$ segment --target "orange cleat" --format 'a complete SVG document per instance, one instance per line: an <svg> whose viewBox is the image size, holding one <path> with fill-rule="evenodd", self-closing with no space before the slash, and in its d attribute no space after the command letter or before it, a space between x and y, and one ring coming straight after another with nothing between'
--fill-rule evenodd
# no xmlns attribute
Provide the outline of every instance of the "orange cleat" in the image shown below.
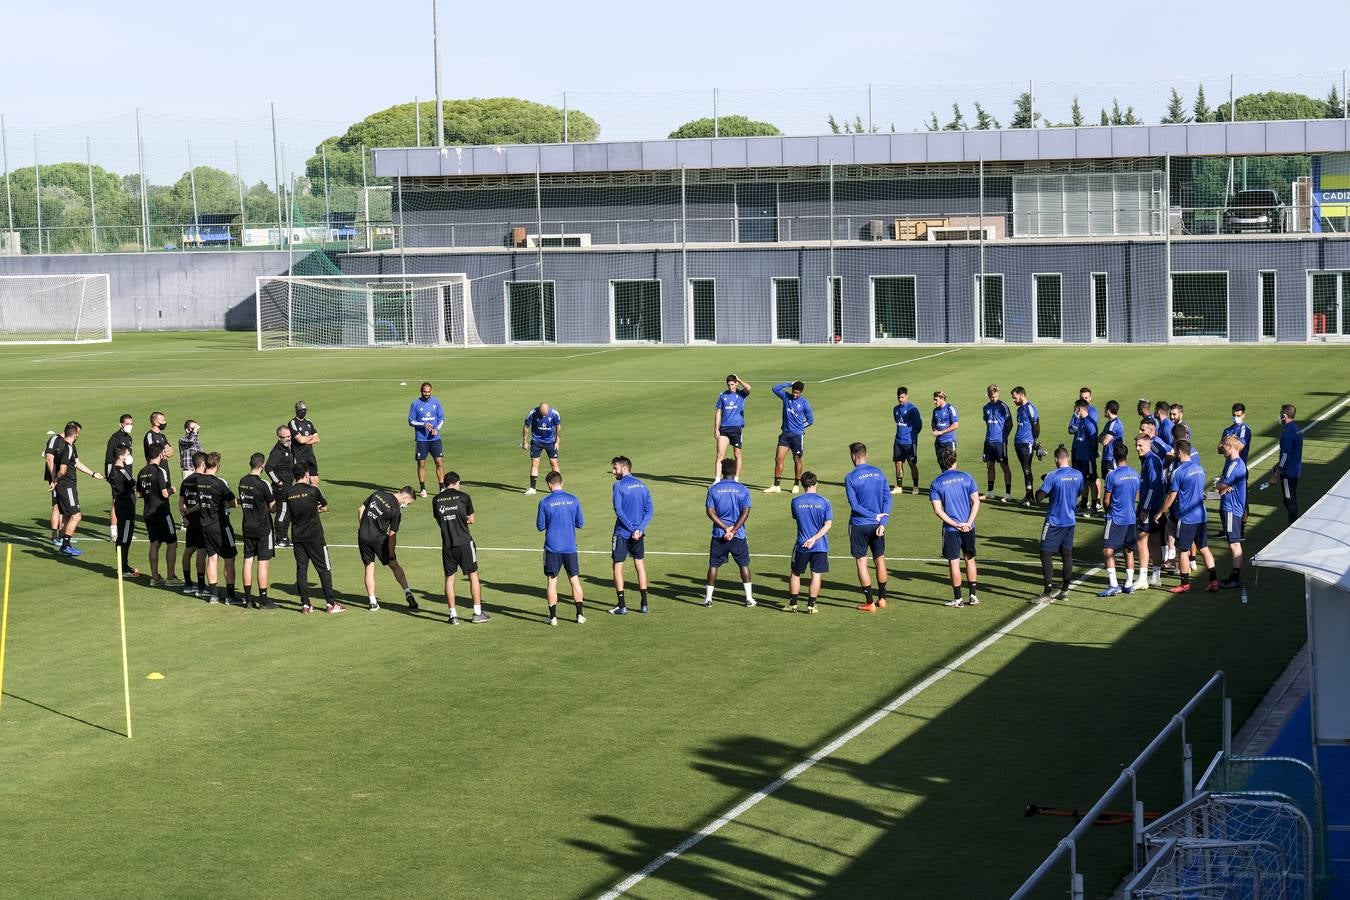
<svg viewBox="0 0 1350 900"><path fill-rule="evenodd" d="M875 612L876 608L877 608L875 603L864 603L859 605L856 607L859 611L868 612Z"/></svg>
<svg viewBox="0 0 1350 900"><path fill-rule="evenodd" d="M887 602L886 598L877 598L875 602L875 606L879 609L883 609L887 607Z"/></svg>

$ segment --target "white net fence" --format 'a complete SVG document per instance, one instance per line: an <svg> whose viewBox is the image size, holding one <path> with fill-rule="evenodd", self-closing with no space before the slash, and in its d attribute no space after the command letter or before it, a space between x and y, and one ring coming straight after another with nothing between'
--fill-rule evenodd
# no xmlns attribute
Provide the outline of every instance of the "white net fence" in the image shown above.
<svg viewBox="0 0 1350 900"><path fill-rule="evenodd" d="M111 341L111 304L108 274L81 274L77 275L0 275L0 343L90 343Z"/></svg>

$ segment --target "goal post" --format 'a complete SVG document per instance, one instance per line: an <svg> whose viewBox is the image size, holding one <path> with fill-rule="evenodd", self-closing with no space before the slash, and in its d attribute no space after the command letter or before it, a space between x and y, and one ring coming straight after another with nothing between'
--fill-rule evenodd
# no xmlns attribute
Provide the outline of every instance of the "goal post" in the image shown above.
<svg viewBox="0 0 1350 900"><path fill-rule="evenodd" d="M257 349L336 349L345 348L482 346L474 314L470 281L463 272L409 275L262 276L256 280Z"/></svg>
<svg viewBox="0 0 1350 900"><path fill-rule="evenodd" d="M0 275L0 344L66 344L107 342L112 340L109 274L64 274L60 275Z"/></svg>

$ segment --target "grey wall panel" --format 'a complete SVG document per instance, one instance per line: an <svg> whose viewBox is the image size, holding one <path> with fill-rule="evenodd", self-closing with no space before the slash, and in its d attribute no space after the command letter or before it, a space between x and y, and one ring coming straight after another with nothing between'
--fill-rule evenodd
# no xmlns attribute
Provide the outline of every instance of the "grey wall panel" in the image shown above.
<svg viewBox="0 0 1350 900"><path fill-rule="evenodd" d="M1151 126L1147 128L1149 152L1152 156L1187 155L1186 134L1184 129L1165 126Z"/></svg>
<svg viewBox="0 0 1350 900"><path fill-rule="evenodd" d="M642 169L643 163L642 144L635 142L625 142L607 144L607 168L611 171L634 171Z"/></svg>
<svg viewBox="0 0 1350 900"><path fill-rule="evenodd" d="M541 171L571 171L574 166L574 153L575 145L566 144L540 146L540 159Z"/></svg>
<svg viewBox="0 0 1350 900"><path fill-rule="evenodd" d="M1037 158L1044 160L1070 159L1076 155L1077 139L1077 129L1037 129L1038 141Z"/></svg>
<svg viewBox="0 0 1350 900"><path fill-rule="evenodd" d="M1034 159L1039 157L1039 138L1036 130L1011 130L999 132L970 133L980 135L975 141L967 141L967 160L982 159L988 160L1001 158L1004 154L1013 155L1019 158Z"/></svg>
<svg viewBox="0 0 1350 900"><path fill-rule="evenodd" d="M712 146L712 165L716 168L739 168L747 166L747 143L741 139L734 141L715 141Z"/></svg>
<svg viewBox="0 0 1350 900"><path fill-rule="evenodd" d="M1076 147L1076 158L1109 158L1113 155L1111 134L1110 129L1100 128L1092 129L1076 129L1077 134Z"/></svg>
<svg viewBox="0 0 1350 900"><path fill-rule="evenodd" d="M678 156L676 143L671 141L647 141L642 144L642 169L647 170L670 170L679 168Z"/></svg>
<svg viewBox="0 0 1350 900"><path fill-rule="evenodd" d="M1130 157L1147 156L1149 152L1149 127L1111 127L1112 155L1120 157Z"/></svg>
<svg viewBox="0 0 1350 900"><path fill-rule="evenodd" d="M781 139L774 137L750 138L745 140L746 154L746 165L753 167L775 167L783 165L783 152Z"/></svg>
<svg viewBox="0 0 1350 900"><path fill-rule="evenodd" d="M826 163L851 164L855 162L854 143L854 137L847 135L831 135L817 138L817 159Z"/></svg>
<svg viewBox="0 0 1350 900"><path fill-rule="evenodd" d="M853 162L861 164L889 163L890 143L889 136L884 134L866 134L855 137L853 141Z"/></svg>
<svg viewBox="0 0 1350 900"><path fill-rule="evenodd" d="M1265 124L1265 148L1268 153L1302 153L1306 144L1306 134L1305 123L1300 121L1274 122Z"/></svg>
<svg viewBox="0 0 1350 900"><path fill-rule="evenodd" d="M474 174L478 175L497 174L504 174L506 170L506 154L503 148L491 147L483 148L479 147L472 150Z"/></svg>
<svg viewBox="0 0 1350 900"><path fill-rule="evenodd" d="M928 154L928 141L926 135L918 133L910 133L906 134L893 134L889 136L889 143L892 160L902 158L921 163L929 161Z"/></svg>
<svg viewBox="0 0 1350 900"><path fill-rule="evenodd" d="M819 158L819 150L816 137L789 137L782 139L783 155L783 164L788 166L803 165L816 165Z"/></svg>
<svg viewBox="0 0 1350 900"><path fill-rule="evenodd" d="M703 140L685 140L677 142L677 154L680 167L692 169L704 169L711 168L712 158L711 141Z"/></svg>
<svg viewBox="0 0 1350 900"><path fill-rule="evenodd" d="M574 145L573 158L576 171L606 171L608 164L608 155L605 144L578 144Z"/></svg>
<svg viewBox="0 0 1350 900"><path fill-rule="evenodd" d="M1227 150L1230 155L1253 154L1258 154L1266 152L1265 139L1265 123L1249 123L1237 122L1231 124L1227 130Z"/></svg>
<svg viewBox="0 0 1350 900"><path fill-rule="evenodd" d="M542 169L542 155L540 147L521 146L523 147L507 147L506 152L506 172L511 173L533 173Z"/></svg>
<svg viewBox="0 0 1350 900"><path fill-rule="evenodd" d="M929 162L959 162L964 160L964 136L958 132L936 132L923 136L928 139L927 157Z"/></svg>
<svg viewBox="0 0 1350 900"><path fill-rule="evenodd" d="M1313 120L1305 122L1305 137L1308 152L1344 152L1349 146L1350 122L1343 120Z"/></svg>

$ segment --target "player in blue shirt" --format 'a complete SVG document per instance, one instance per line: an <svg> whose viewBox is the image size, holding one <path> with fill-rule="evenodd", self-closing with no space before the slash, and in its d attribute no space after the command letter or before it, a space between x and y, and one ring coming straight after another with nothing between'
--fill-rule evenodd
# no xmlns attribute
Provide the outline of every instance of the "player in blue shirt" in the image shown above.
<svg viewBox="0 0 1350 900"><path fill-rule="evenodd" d="M1004 503L1011 502L1011 487L1012 477L1008 457L1008 440L1012 433L1014 425L1013 415L1006 403L1001 401L999 387L995 384L989 384L986 390L988 401L983 408L982 413L986 428L983 457L987 465L987 498L995 500L995 464L1001 464L1005 483Z"/></svg>
<svg viewBox="0 0 1350 900"><path fill-rule="evenodd" d="M948 402L947 396L943 390L933 392L933 411L930 417L930 426L935 440L935 452L945 445L955 448L956 444L956 432L959 427L959 415L956 407Z"/></svg>
<svg viewBox="0 0 1350 900"><path fill-rule="evenodd" d="M1232 424L1225 428L1221 435L1220 453L1226 456L1222 444L1222 439L1230 435L1235 436L1242 445L1240 457L1245 466L1247 460L1252 437L1252 430L1245 422L1245 405L1240 402L1232 404Z"/></svg>
<svg viewBox="0 0 1350 900"><path fill-rule="evenodd" d="M528 449L531 459L529 487L525 492L528 496L537 493L537 480L541 454L547 454L552 473L559 472L558 454L560 450L562 427L560 414L547 403L541 403L526 416L523 423L520 446L522 450Z"/></svg>
<svg viewBox="0 0 1350 900"><path fill-rule="evenodd" d="M806 612L811 614L817 613L816 602L820 592L822 574L829 571L828 535L833 523L832 505L829 500L817 492L818 479L814 472L804 471L801 480L805 493L791 500L791 513L797 527L790 567L788 603L784 610L791 612L798 611L801 575L810 567L811 575Z"/></svg>
<svg viewBox="0 0 1350 900"><path fill-rule="evenodd" d="M721 463L722 478L708 489L705 504L705 513L713 524L709 555L709 562L703 607L710 608L718 570L730 555L738 564L745 597L744 604L747 608L755 606L752 589L749 550L744 526L751 509L751 494L744 485L734 480L736 465L733 459L724 459Z"/></svg>
<svg viewBox="0 0 1350 900"><path fill-rule="evenodd" d="M536 520L537 530L545 533L544 560L549 625L557 626L556 608L558 600L557 575L565 570L570 583L572 600L576 609L576 624L585 624L583 591L579 575L576 530L584 526L582 507L578 497L564 490L562 475L557 470L549 472L545 480L549 493L539 501Z"/></svg>
<svg viewBox="0 0 1350 900"><path fill-rule="evenodd" d="M1033 457L1044 458L1044 451L1039 444L1040 424L1039 411L1035 405L1029 401L1025 387L1018 385L1013 388L1012 397L1016 412L1016 425L1013 438L1014 448L1023 474L1025 491L1021 506L1030 507L1034 502L1033 477L1032 465Z"/></svg>
<svg viewBox="0 0 1350 900"><path fill-rule="evenodd" d="M1136 514L1138 574L1134 581L1134 591L1141 591L1160 585L1163 542L1165 524L1156 520L1155 516L1161 508L1167 493L1164 456L1155 445L1159 442L1152 436L1155 421L1149 417L1142 420L1140 433L1135 437L1135 445L1139 460L1140 479ZM1154 560L1150 577L1150 559Z"/></svg>
<svg viewBox="0 0 1350 900"><path fill-rule="evenodd" d="M778 439L776 452L773 485L763 491L767 493L778 493L782 491L780 483L786 454L791 451L794 463L794 476L792 493L800 493L800 479L803 469L803 442L806 429L815 423L811 405L804 397L804 384L800 381L779 383L773 387L773 393L781 399L783 407L780 434Z"/></svg>
<svg viewBox="0 0 1350 900"><path fill-rule="evenodd" d="M1110 597L1122 593L1117 577L1116 554L1123 549L1126 557L1126 580L1123 590L1126 595L1133 592L1135 550L1138 543L1137 511L1140 483L1140 474L1128 464L1128 448L1122 440L1115 440L1109 446L1113 465L1103 480L1104 513L1103 550L1109 586L1097 596ZM1108 416L1110 412L1111 401L1108 405Z"/></svg>
<svg viewBox="0 0 1350 900"><path fill-rule="evenodd" d="M899 494L903 492L903 466L908 462L914 494L918 495L917 438L923 427L922 415L917 406L909 401L909 392L907 387L901 385L897 390L897 402L893 410L893 417L896 428L893 455L896 477L892 494Z"/></svg>
<svg viewBox="0 0 1350 900"><path fill-rule="evenodd" d="M1282 428L1279 442L1280 453L1279 460L1269 480L1269 486L1280 482L1283 500L1291 524L1300 516L1297 497L1297 487L1301 473L1303 449L1303 432L1295 422L1296 408L1293 404L1284 404L1280 409L1279 422Z"/></svg>
<svg viewBox="0 0 1350 900"><path fill-rule="evenodd" d="M1089 415L1095 422L1100 423L1101 419L1097 408L1093 403L1093 392L1088 386L1082 386L1079 392L1079 399L1085 401L1088 405Z"/></svg>
<svg viewBox="0 0 1350 900"><path fill-rule="evenodd" d="M865 601L857 607L860 611L871 612L887 606L887 568L885 554L885 531L893 504L885 474L878 468L867 463L867 447L859 442L853 442L849 449L854 468L843 479L850 510L849 529L851 551ZM869 551L873 558L877 580L877 594L874 602L867 558Z"/></svg>
<svg viewBox="0 0 1350 900"><path fill-rule="evenodd" d="M1232 569L1229 576L1219 583L1220 588L1229 589L1242 587L1241 573L1244 557L1242 545L1247 505L1248 472L1245 462L1241 457L1247 447L1236 434L1226 434L1219 448L1224 453L1225 463L1217 485L1220 496L1220 519L1223 532L1230 548Z"/></svg>
<svg viewBox="0 0 1350 900"><path fill-rule="evenodd" d="M1072 436L1072 465L1083 477L1083 485L1078 505L1079 511L1085 513L1099 511L1097 485L1098 421L1091 413L1092 408L1086 399L1078 399L1067 430Z"/></svg>
<svg viewBox="0 0 1350 900"><path fill-rule="evenodd" d="M441 432L445 419L444 411L439 400L432 395L433 385L425 381L420 387L419 397L411 403L408 416L408 424L415 429L415 455L421 497L428 497L425 483L426 461L428 454L435 460L438 492L444 485L444 459Z"/></svg>
<svg viewBox="0 0 1350 900"><path fill-rule="evenodd" d="M633 557L640 591L640 613L648 613L648 583L645 565L645 536L654 513L651 493L645 484L631 474L631 460L625 456L615 456L611 462L611 470L616 482L612 490L612 503L616 518L611 542L614 582L618 605L609 611L613 614L622 615L627 613L624 577L624 561L629 556Z"/></svg>
<svg viewBox="0 0 1350 900"><path fill-rule="evenodd" d="M1056 468L1043 476L1041 486L1037 492L1037 500L1048 499L1049 504L1040 542L1040 552L1043 575L1043 590L1032 602L1043 603L1066 599L1068 593L1073 566L1073 545L1076 520L1074 508L1076 500L1083 488L1083 474L1070 466L1070 451L1061 443L1054 452ZM1056 553L1060 555L1062 566L1060 590L1055 593L1053 583L1053 558Z"/></svg>
<svg viewBox="0 0 1350 900"><path fill-rule="evenodd" d="M1164 400L1160 400L1155 403L1154 410L1154 418L1156 422L1157 434L1169 447L1175 442L1173 438L1173 426L1170 414L1171 404Z"/></svg>
<svg viewBox="0 0 1350 900"><path fill-rule="evenodd" d="M1099 424L1098 441L1100 445L1099 484L1099 496L1103 496L1103 506L1105 505L1104 494L1104 481L1116 465L1113 446L1124 441L1124 426L1119 417L1119 402L1111 399L1105 406L1105 417Z"/></svg>
<svg viewBox="0 0 1350 900"><path fill-rule="evenodd" d="M1204 562L1209 574L1207 591L1214 592L1219 589L1216 566L1208 544L1206 509L1204 505L1207 477L1199 462L1193 459L1191 446L1187 440L1180 440L1173 447L1179 461L1172 474L1169 493L1160 516L1175 506L1178 518L1176 544L1179 561L1179 584L1169 591L1174 594L1188 593L1191 589L1190 579L1192 554L1197 552Z"/></svg>
<svg viewBox="0 0 1350 900"><path fill-rule="evenodd" d="M948 562L953 599L944 604L949 607L978 606L978 580L974 523L980 507L980 497L977 484L970 474L955 469L956 453L954 448L948 447L938 451L938 461L943 472L930 485L929 497L935 514L943 523L941 531L943 556ZM961 596L962 575L961 570L961 559L964 558L969 588L968 598L964 601Z"/></svg>
<svg viewBox="0 0 1350 900"><path fill-rule="evenodd" d="M726 390L719 394L715 402L714 433L716 453L714 479L720 478L720 464L729 446L733 450L736 463L736 480L740 479L742 464L742 432L745 425L745 403L751 391L751 386L733 373L725 377Z"/></svg>

